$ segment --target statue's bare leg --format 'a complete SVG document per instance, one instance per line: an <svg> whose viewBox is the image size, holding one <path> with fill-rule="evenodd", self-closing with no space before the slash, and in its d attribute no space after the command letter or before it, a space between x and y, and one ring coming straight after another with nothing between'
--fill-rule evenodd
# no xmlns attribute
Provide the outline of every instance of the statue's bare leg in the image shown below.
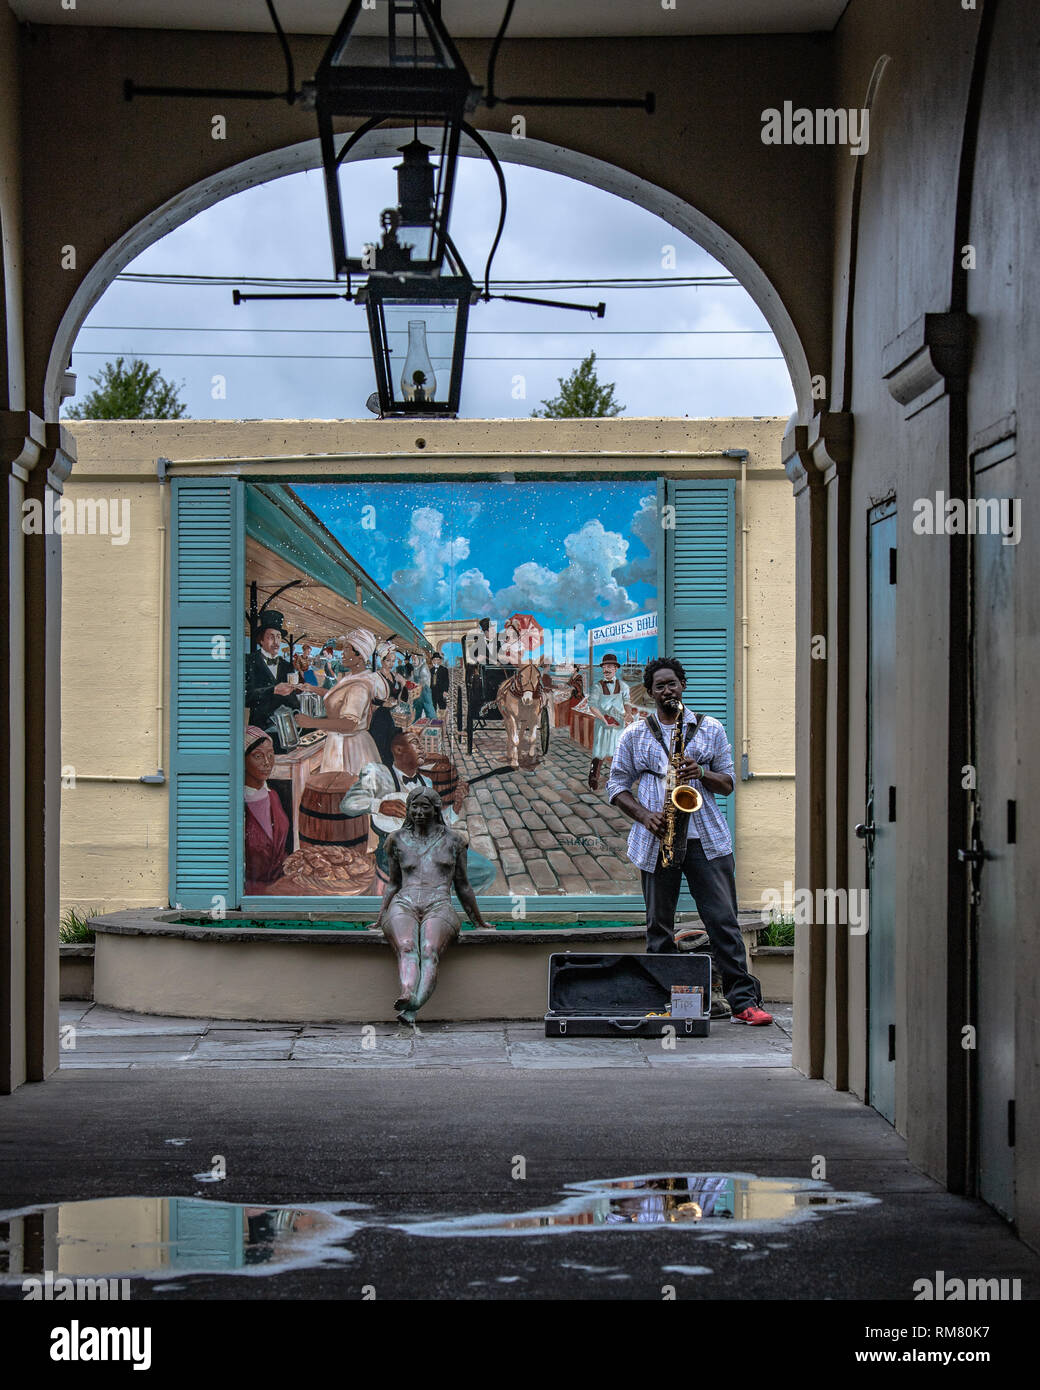
<svg viewBox="0 0 1040 1390"><path fill-rule="evenodd" d="M420 969L418 987L414 997L414 1008L420 1008L431 995L436 985L437 971L441 953L454 940L458 930L455 922L437 914L427 918L422 924L420 930L421 942L419 956Z"/></svg>
<svg viewBox="0 0 1040 1390"><path fill-rule="evenodd" d="M410 911L392 905L383 930L393 946L397 956L401 994L393 1006L405 1022L413 1023L415 1011L421 1001L416 998L420 975L419 925Z"/></svg>

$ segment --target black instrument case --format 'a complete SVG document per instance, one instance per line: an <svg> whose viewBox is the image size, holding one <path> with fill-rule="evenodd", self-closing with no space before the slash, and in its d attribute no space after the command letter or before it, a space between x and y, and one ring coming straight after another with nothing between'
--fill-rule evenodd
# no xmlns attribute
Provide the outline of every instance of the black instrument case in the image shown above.
<svg viewBox="0 0 1040 1390"><path fill-rule="evenodd" d="M711 987L711 956L702 953L660 954L565 952L549 956L548 1011L545 1016L546 1037L663 1037L667 1027L675 1028L675 1037L708 1037L710 1027ZM705 1016L701 1018L670 1018L672 985L701 986Z"/></svg>

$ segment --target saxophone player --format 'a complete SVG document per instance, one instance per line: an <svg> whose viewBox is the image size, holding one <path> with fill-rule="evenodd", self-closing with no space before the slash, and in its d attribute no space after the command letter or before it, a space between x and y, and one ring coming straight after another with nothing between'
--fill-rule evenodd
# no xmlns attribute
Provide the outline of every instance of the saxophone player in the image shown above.
<svg viewBox="0 0 1040 1390"><path fill-rule="evenodd" d="M675 911L684 875L709 939L733 1022L765 1027L773 1017L762 1009L758 982L750 975L738 922L734 864L730 831L714 797L733 792L733 753L721 722L683 708L686 673L676 658L653 659L644 670L644 686L657 711L625 729L620 736L606 789L607 798L633 820L627 847L628 858L640 869L646 912L648 953L678 952L674 939ZM685 817L664 801L671 768L679 783L695 783L702 797L700 808Z"/></svg>

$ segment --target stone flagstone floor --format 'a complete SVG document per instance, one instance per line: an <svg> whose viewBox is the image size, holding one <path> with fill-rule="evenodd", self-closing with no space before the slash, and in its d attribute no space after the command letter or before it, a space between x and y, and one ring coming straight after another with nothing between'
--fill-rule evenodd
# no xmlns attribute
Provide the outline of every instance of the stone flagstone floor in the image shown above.
<svg viewBox="0 0 1040 1390"><path fill-rule="evenodd" d="M418 1036L396 1024L286 1024L162 1017L122 1012L84 1001L61 1004L61 1070L185 1068L293 1068L394 1069L483 1067L528 1070L580 1070L592 1068L651 1068L788 1067L791 1059L791 1005L767 1004L775 1019L773 1026L753 1029L724 1020L714 1022L708 1039L677 1039L673 1050L657 1039L546 1039L541 1021L495 1021L420 1025Z"/></svg>

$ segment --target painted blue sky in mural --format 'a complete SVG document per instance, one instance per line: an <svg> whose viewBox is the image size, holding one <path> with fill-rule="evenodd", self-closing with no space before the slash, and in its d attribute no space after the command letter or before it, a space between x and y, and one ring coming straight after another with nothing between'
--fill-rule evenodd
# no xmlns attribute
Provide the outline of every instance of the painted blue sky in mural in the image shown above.
<svg viewBox="0 0 1040 1390"><path fill-rule="evenodd" d="M586 629L656 609L656 484L648 481L297 484L294 491L414 622L494 616L500 624L512 612L532 613L544 627L574 629L575 654L580 662L587 647ZM656 638L624 644L637 661L655 654Z"/></svg>

